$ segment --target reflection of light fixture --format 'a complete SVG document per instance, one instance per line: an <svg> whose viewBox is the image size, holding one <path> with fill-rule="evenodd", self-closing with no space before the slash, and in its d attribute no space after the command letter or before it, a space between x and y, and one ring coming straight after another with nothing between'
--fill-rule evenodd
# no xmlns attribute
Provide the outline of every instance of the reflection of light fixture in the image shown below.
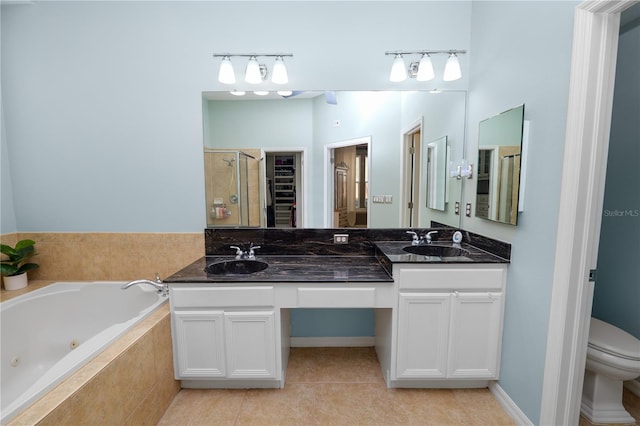
<svg viewBox="0 0 640 426"><path fill-rule="evenodd" d="M277 95L285 97L290 96L294 93L290 90L279 90L281 91L277 91Z"/></svg>
<svg viewBox="0 0 640 426"><path fill-rule="evenodd" d="M443 77L443 81L452 81L457 80L461 78L461 71L459 62L457 57L455 53L451 53L446 63Z"/></svg>
<svg viewBox="0 0 640 426"><path fill-rule="evenodd" d="M394 55L395 57L392 67L389 80L393 82L399 82L406 79L407 73L404 62L403 55L421 55L420 62L411 62L408 68L408 73L410 77L414 78L418 81L428 81L433 79L435 75L432 62L431 55L445 54L449 55L444 72L443 81L452 81L461 78L461 70L457 55L466 54L466 50L425 50L421 51L388 51L384 53L387 55Z"/></svg>
<svg viewBox="0 0 640 426"><path fill-rule="evenodd" d="M244 96L246 92L244 91L232 90L234 91L230 91L229 93L235 96Z"/></svg>
<svg viewBox="0 0 640 426"><path fill-rule="evenodd" d="M394 60L389 78L391 82L397 82L404 81L407 76L405 69L405 63L403 58L401 54L397 54Z"/></svg>
<svg viewBox="0 0 640 426"><path fill-rule="evenodd" d="M284 62L284 57L293 57L292 53L268 53L264 54L252 53L242 53L238 54L226 53L216 53L212 56L222 58L218 76L218 81L224 84L235 84L236 80L232 64L231 63L231 57L248 57L249 59L245 71L245 81L250 84L259 84L267 79L268 71L267 66L258 62L258 57L275 57L275 62L273 68L272 82L276 84L288 84L288 74Z"/></svg>
<svg viewBox="0 0 640 426"><path fill-rule="evenodd" d="M272 78L272 82L276 84L288 84L288 76L287 72L282 56L277 56L273 68Z"/></svg>
<svg viewBox="0 0 640 426"><path fill-rule="evenodd" d="M467 162L466 160L462 159L458 165L454 161L450 161L449 166L449 174L451 178L455 178L459 180L464 177L470 179L473 177L473 165Z"/></svg>
<svg viewBox="0 0 640 426"><path fill-rule="evenodd" d="M261 96L265 96L269 94L269 91L254 91L253 93L256 95Z"/></svg>
<svg viewBox="0 0 640 426"><path fill-rule="evenodd" d="M224 56L219 69L218 81L224 84L235 84L236 81L234 71L229 56Z"/></svg>

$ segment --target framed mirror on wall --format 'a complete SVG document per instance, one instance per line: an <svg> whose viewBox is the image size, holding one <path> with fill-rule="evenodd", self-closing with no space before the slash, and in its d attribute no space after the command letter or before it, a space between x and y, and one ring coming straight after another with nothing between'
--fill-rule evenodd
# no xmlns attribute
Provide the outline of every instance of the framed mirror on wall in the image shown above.
<svg viewBox="0 0 640 426"><path fill-rule="evenodd" d="M524 104L479 122L478 145L478 157L476 199L476 217L512 225L517 225L518 202L520 189L520 175L522 160L522 149L524 118Z"/></svg>
<svg viewBox="0 0 640 426"><path fill-rule="evenodd" d="M241 151L253 155L264 170L270 170L265 160L267 152L304 151L304 156L296 166L295 194L298 208L297 228L332 228L335 206L327 205L341 202L357 214L355 220L348 220L346 227L399 228L405 207L402 202L405 174L402 151L402 132L415 122L422 123L420 140L435 142L431 154L438 165L431 178L432 191L427 190L427 142L419 145L422 166L418 175L414 177L420 201L414 227L429 227L433 221L458 228L461 217L454 212L454 204L461 201L462 185L460 181L446 182L439 177L441 172L446 176L446 166L440 167L440 159L447 156L447 148L440 148L440 144L446 144L453 159L461 160L465 149L466 91L445 91L437 93L426 91L334 91L335 101L328 104L324 91L307 91L285 98L272 93L266 96L258 96L248 93L241 98L226 92L203 92L203 129L205 150ZM335 184L334 163L330 163L332 156L325 153L326 147L343 141L369 139L368 150L356 149L353 163L348 161L347 188L336 198L340 186ZM235 226L268 226L267 212L269 177L249 173L250 179L261 182L247 182L250 203L257 198L262 218ZM223 192L211 187L219 185L229 186L229 181L205 176L207 194ZM208 221L208 226L229 226L222 219ZM428 191L433 199L432 207L427 207ZM207 210L215 197L209 195L207 201ZM447 136L445 142L435 143L443 135ZM330 170L329 178L323 178L326 170Z"/></svg>

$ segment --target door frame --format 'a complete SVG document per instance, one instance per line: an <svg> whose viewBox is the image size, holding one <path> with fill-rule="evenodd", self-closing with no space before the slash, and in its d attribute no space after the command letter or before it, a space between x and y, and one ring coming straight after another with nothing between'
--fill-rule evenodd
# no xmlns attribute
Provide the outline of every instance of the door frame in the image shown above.
<svg viewBox="0 0 640 426"><path fill-rule="evenodd" d="M265 169L261 171L261 180L260 185L262 205L261 223L261 227L266 227L267 206L266 201L266 158L267 154L292 154L301 160L295 165L300 171L296 170L296 188L301 187L303 191L296 190L296 222L298 228L302 228L307 226L308 221L306 205L307 183L306 169L304 165L306 154L306 148L293 147L273 148L262 148L262 152L261 163ZM264 219L264 225L262 222Z"/></svg>
<svg viewBox="0 0 640 426"><path fill-rule="evenodd" d="M400 194L401 198L399 203L401 223L401 227L408 227L410 214L407 206L411 196L410 192L412 187L409 174L408 153L408 144L413 138L413 134L420 132L419 147L418 152L415 152L414 163L422 161L422 157L423 127L423 117L420 117L407 125L401 132L401 165L400 172L401 172L400 181L403 189ZM414 200L413 213L415 220L413 227L418 227L420 216L420 208L419 189L417 193L414 187L414 192L418 201ZM422 165L418 164L418 176L415 176L415 164L413 177L418 189L422 176Z"/></svg>
<svg viewBox="0 0 640 426"><path fill-rule="evenodd" d="M333 228L334 192L334 176L333 151L337 148L342 148L350 146L367 144L367 168L369 171L369 192L372 187L371 179L372 175L371 164L371 136L360 137L324 144L324 158L323 162L324 166L324 192L323 196L324 200L324 228ZM369 201L367 208L367 228L369 228L372 209L371 195Z"/></svg>
<svg viewBox="0 0 640 426"><path fill-rule="evenodd" d="M593 294L593 283L589 282L589 271L596 268L604 192L620 21L620 12L639 2L635 0L609 1L598 0L582 2L575 9L569 93L558 221L557 228L554 270L540 416L540 425L578 424Z"/></svg>

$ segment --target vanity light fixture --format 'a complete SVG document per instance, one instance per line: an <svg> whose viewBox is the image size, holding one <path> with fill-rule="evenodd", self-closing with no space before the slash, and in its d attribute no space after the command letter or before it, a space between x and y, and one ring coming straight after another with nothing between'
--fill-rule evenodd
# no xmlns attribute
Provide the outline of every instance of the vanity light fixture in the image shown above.
<svg viewBox="0 0 640 426"><path fill-rule="evenodd" d="M290 96L294 93L290 90L281 90L277 91L277 93L278 95L284 97Z"/></svg>
<svg viewBox="0 0 640 426"><path fill-rule="evenodd" d="M272 78L272 82L276 84L288 84L288 75L282 56L277 56L273 68Z"/></svg>
<svg viewBox="0 0 640 426"><path fill-rule="evenodd" d="M257 84L262 83L263 79L260 67L256 57L252 56L249 60L246 67L245 74L245 82L252 84Z"/></svg>
<svg viewBox="0 0 640 426"><path fill-rule="evenodd" d="M253 93L258 96L265 96L269 94L269 91L254 91Z"/></svg>
<svg viewBox="0 0 640 426"><path fill-rule="evenodd" d="M225 84L235 84L236 80L231 60L232 57L245 57L249 58L245 71L244 80L250 84L259 84L266 80L268 75L268 69L266 65L258 62L258 57L275 57L275 62L273 68L272 82L276 84L288 84L288 74L284 62L284 57L293 57L292 53L241 53L237 54L233 53L214 53L213 57L222 57L218 77L219 82Z"/></svg>
<svg viewBox="0 0 640 426"><path fill-rule="evenodd" d="M218 81L224 84L235 84L236 81L233 66L231 62L230 57L224 56L219 69Z"/></svg>
<svg viewBox="0 0 640 426"><path fill-rule="evenodd" d="M245 91L233 90L229 92L229 93L235 96L243 96L247 93Z"/></svg>
<svg viewBox="0 0 640 426"><path fill-rule="evenodd" d="M428 53L424 53L419 63L416 75L416 81L428 81L434 79L435 75L431 58Z"/></svg>
<svg viewBox="0 0 640 426"><path fill-rule="evenodd" d="M461 78L461 71L458 59L458 55L467 53L465 50L423 50L419 51L387 51L384 55L394 55L395 58L391 68L390 81L395 82L405 81L407 74L403 57L405 55L421 55L420 62L411 62L408 68L408 75L412 78L416 78L417 81L427 81L432 80L435 76L431 56L434 55L446 54L448 57L444 72L443 81L453 81Z"/></svg>
<svg viewBox="0 0 640 426"><path fill-rule="evenodd" d="M443 81L452 81L457 80L461 78L461 71L459 61L455 53L451 53L448 58L444 70Z"/></svg>
<svg viewBox="0 0 640 426"><path fill-rule="evenodd" d="M405 63L403 58L401 54L396 54L394 61L392 65L390 76L389 78L391 82L399 82L404 81L407 77L407 73L405 70Z"/></svg>

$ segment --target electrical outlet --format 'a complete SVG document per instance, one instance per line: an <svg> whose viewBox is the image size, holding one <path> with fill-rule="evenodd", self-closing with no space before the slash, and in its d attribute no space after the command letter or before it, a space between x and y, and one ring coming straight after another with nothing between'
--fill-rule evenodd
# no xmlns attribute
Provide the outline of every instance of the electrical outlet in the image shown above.
<svg viewBox="0 0 640 426"><path fill-rule="evenodd" d="M349 235L347 234L334 234L333 236L333 240L334 244L348 244Z"/></svg>
<svg viewBox="0 0 640 426"><path fill-rule="evenodd" d="M471 203L466 203L465 209L465 213L467 217L471 217Z"/></svg>
<svg viewBox="0 0 640 426"><path fill-rule="evenodd" d="M460 205L459 201L457 201L455 202L455 206L454 213L457 215L461 214L460 213Z"/></svg>

